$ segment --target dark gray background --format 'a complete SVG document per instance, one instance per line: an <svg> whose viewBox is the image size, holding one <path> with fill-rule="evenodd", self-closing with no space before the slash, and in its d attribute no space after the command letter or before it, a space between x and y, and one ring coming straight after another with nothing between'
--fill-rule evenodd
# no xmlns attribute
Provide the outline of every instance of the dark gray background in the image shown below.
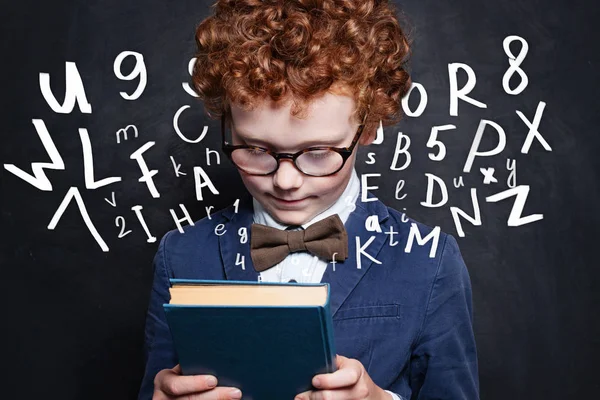
<svg viewBox="0 0 600 400"><path fill-rule="evenodd" d="M36 1L5 2L2 15L1 109L3 124L0 147L1 161L31 171L31 163L49 160L30 120L43 119L66 165L66 171L46 170L54 191L42 192L2 168L0 172L1 214L0 262L3 279L3 398L122 399L135 398L143 369L143 328L152 275L152 258L158 244L150 244L130 207L140 204L151 232L159 238L175 226L168 210L184 203L194 221L205 216L204 206L224 207L236 199L243 188L238 175L223 156L221 165L206 165L205 148L218 149L219 124L205 116L201 103L184 92L180 84L188 79L187 64L194 51L194 26L210 13L208 1ZM425 223L457 236L449 207L454 205L472 214L469 188L476 187L483 223L478 227L463 221L466 237L458 239L473 285L474 325L479 357L482 399L557 399L593 397L600 390L594 368L599 356L598 291L599 265L595 254L599 219L595 207L598 196L598 49L597 42L598 6L566 1L405 1L402 6L414 28L413 80L426 86L430 102L423 115L386 128L384 144L361 150L357 163L358 173L379 172L383 177L368 180L380 188L372 192L389 205ZM62 103L66 60L77 63L93 112L83 115L77 107L69 114L56 114L49 108L39 89L39 72L50 73L53 92ZM486 203L485 197L506 189L506 158L517 159L517 183L531 186L523 215L542 213L545 219L518 227L506 226L514 197L497 203ZM508 34L526 38L530 49L521 67L529 75L529 85L519 96L509 96L502 88L502 77L509 65L501 43ZM476 159L470 174L461 173L480 119L497 121L507 133L507 148L497 156ZM488 105L485 110L460 101L458 118L449 116L448 63L466 62L477 74L477 85L470 95ZM120 81L113 73L114 58L124 50L142 52L148 72L147 88L137 101L122 100L119 91L133 92L138 83ZM69 187L79 187L91 219L111 250L104 254L89 232L73 202L53 232L46 228ZM91 191L84 188L82 149L77 128L88 128L93 148L96 179L120 175L123 181ZM548 153L535 139L528 154L519 153L529 130L514 111L519 110L532 121L539 100L547 103L539 129L553 149ZM129 155L150 139L157 144L143 155L150 169L158 169L155 182L161 196L154 200L139 179L139 168ZM450 199L442 208L421 207L426 194L426 171L445 179ZM449 153L442 162L430 161L426 144L432 125L456 124L457 130L439 134ZM412 163L405 171L389 171L398 131L410 136ZM203 166L221 193L215 197L205 190L205 202L196 202L192 167ZM173 132L172 119L179 106L192 105L181 117L180 128L194 138L204 124L210 128L207 137L199 144L187 144ZM140 129L140 138L116 144L115 130L133 123ZM484 185L478 168L495 167L498 184ZM119 240L115 217L123 216L132 233ZM399 179L405 179L405 200L397 200L393 192ZM176 179L169 156L173 156L187 176ZM485 135L481 148L489 149L495 145L494 135ZM466 187L454 189L451 178L463 175ZM367 150L377 153L376 165L365 165ZM117 208L104 201L114 190Z"/></svg>

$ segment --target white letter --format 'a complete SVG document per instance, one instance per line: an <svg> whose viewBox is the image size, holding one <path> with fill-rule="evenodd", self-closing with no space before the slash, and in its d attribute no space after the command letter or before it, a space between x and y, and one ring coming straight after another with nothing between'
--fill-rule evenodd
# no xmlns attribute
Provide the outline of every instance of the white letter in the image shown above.
<svg viewBox="0 0 600 400"><path fill-rule="evenodd" d="M393 226L390 226L390 230L385 232L385 234L389 234L390 236L390 240L389 245L392 247L396 246L399 242L398 241L394 241L394 234L399 233L399 232L394 231Z"/></svg>
<svg viewBox="0 0 600 400"><path fill-rule="evenodd" d="M399 195L399 194L402 190L404 186L405 182L404 180L399 180L397 183L395 192L395 196L396 200L404 200L402 199L406 198L407 194L403 194L400 198Z"/></svg>
<svg viewBox="0 0 600 400"><path fill-rule="evenodd" d="M522 62L523 62L528 51L528 43L523 38L513 35L505 38L503 42L503 48L506 54L509 58L509 64L510 66L503 76L502 82L503 88L507 94L514 95L520 94L528 85L528 78L522 69L519 68ZM515 71L521 76L521 82L516 89L512 90L509 85L510 78L514 75ZM521 50L516 58L510 50L510 44L514 41L520 41L522 45Z"/></svg>
<svg viewBox="0 0 600 400"><path fill-rule="evenodd" d="M475 156L490 156L498 154L504 150L506 143L506 135L502 127L496 123L492 121L482 119L479 125L467 158L463 171L466 173L470 172ZM489 151L479 152L479 145L485 129L485 125L490 125L497 131L499 140L498 144L495 148Z"/></svg>
<svg viewBox="0 0 600 400"><path fill-rule="evenodd" d="M51 162L44 163L40 162L31 163L33 176L29 174L12 164L4 164L5 169L40 190L45 191L52 191L52 185L45 173L44 168L55 170L65 170L65 165L42 119L32 119L36 131L46 151L50 158Z"/></svg>
<svg viewBox="0 0 600 400"><path fill-rule="evenodd" d="M376 132L376 137L372 144L380 144L383 142L384 138L384 132L382 124L382 122L380 119L378 128Z"/></svg>
<svg viewBox="0 0 600 400"><path fill-rule="evenodd" d="M128 140L127 133L127 132L131 127L135 137L136 139L138 136L138 130L136 126L131 124L130 124L125 127L126 128L121 128L116 131L116 135L117 143L120 144L120 134L123 134L124 138L124 140Z"/></svg>
<svg viewBox="0 0 600 400"><path fill-rule="evenodd" d="M356 207L355 202L351 201L353 200L353 197L349 195L344 198L345 205L350 211L351 212L355 211Z"/></svg>
<svg viewBox="0 0 600 400"><path fill-rule="evenodd" d="M190 217L190 216L186 208L183 204L179 204L179 205L185 216L183 218L179 219L177 217L174 210L173 209L169 209L170 212L174 221L175 222L180 233L184 233L184 231L182 227L181 222L186 220L188 221L190 225L194 226L194 223Z"/></svg>
<svg viewBox="0 0 600 400"><path fill-rule="evenodd" d="M121 225L122 223L121 230L118 235L118 237L119 239L124 237L133 231L129 230L125 231L125 219L121 216L117 216L115 219L115 223L116 227L119 227L121 222Z"/></svg>
<svg viewBox="0 0 600 400"><path fill-rule="evenodd" d="M197 166L193 168L195 181L196 197L198 201L203 201L202 188L204 187L208 187L214 195L219 195L219 193L208 176L205 172L202 167ZM201 177L204 181L202 183Z"/></svg>
<svg viewBox="0 0 600 400"><path fill-rule="evenodd" d="M376 186L368 186L367 183L367 178L370 177L378 177L382 175L380 174L361 174L361 198L362 202L369 202L378 200L377 196L372 198L367 198L367 191L371 189L377 189L380 187Z"/></svg>
<svg viewBox="0 0 600 400"><path fill-rule="evenodd" d="M529 191L529 185L519 185L519 186L509 189L486 198L486 201L491 202L496 202L516 195L515 201L508 219L508 226L519 226L543 219L543 214L535 214L524 217L521 216Z"/></svg>
<svg viewBox="0 0 600 400"><path fill-rule="evenodd" d="M240 258L240 253L237 253L236 256L236 260L235 265L241 265L243 271L244 269L245 271L245 256L242 255Z"/></svg>
<svg viewBox="0 0 600 400"><path fill-rule="evenodd" d="M131 208L135 213L147 236L147 241L148 243L152 243L156 242L156 237L152 235L151 234L144 219L142 214L141 213L141 209L142 211L143 207L139 205L136 205Z"/></svg>
<svg viewBox="0 0 600 400"><path fill-rule="evenodd" d="M182 85L183 89L189 94L194 97L199 97L199 96L190 86L188 82L183 82ZM188 64L188 72L190 76L192 76L195 63L197 59L196 57L192 57Z"/></svg>
<svg viewBox="0 0 600 400"><path fill-rule="evenodd" d="M435 161L439 161L443 160L446 154L446 150L445 146L441 141L437 140L437 133L440 131L454 129L457 127L454 125L445 125L441 126L436 126L432 127L431 133L428 141L426 145L427 147L432 148L436 146L440 149L437 155L430 153L428 155L430 159Z"/></svg>
<svg viewBox="0 0 600 400"><path fill-rule="evenodd" d="M458 178L458 182L456 176L453 180L454 186L456 188L463 187L464 185L464 183L462 175Z"/></svg>
<svg viewBox="0 0 600 400"><path fill-rule="evenodd" d="M216 155L216 161L217 165L220 165L220 157L219 152L215 150L211 150L208 148L206 148L206 155L207 165L209 166L211 165L210 160L210 154L212 153Z"/></svg>
<svg viewBox="0 0 600 400"><path fill-rule="evenodd" d="M538 130L541 119L546 103L544 102L539 102L535 114L533 123L530 123L524 115L524 114L517 110L516 112L522 120L530 129L520 152L527 155L528 152L534 137L540 142L546 151L552 151L550 146L540 134Z"/></svg>
<svg viewBox="0 0 600 400"><path fill-rule="evenodd" d="M357 236L355 237L356 243L356 251L357 269L361 269L362 265L361 260L361 254L363 254L368 258L374 262L378 264L381 264L381 262L377 260L365 252L364 251L375 238L375 236L371 236L365 245L361 247L360 244L360 238L361 237Z"/></svg>
<svg viewBox="0 0 600 400"><path fill-rule="evenodd" d="M76 99L80 110L83 113L92 114L91 104L87 101L85 90L75 62L65 62L65 68L66 73L65 96L62 106L58 103L50 88L50 78L48 73L39 73L39 79L40 89L43 96L47 103L54 112L66 114L72 112Z"/></svg>
<svg viewBox="0 0 600 400"><path fill-rule="evenodd" d="M469 65L461 63L452 63L448 65L450 86L450 116L458 116L458 98L480 108L487 108L486 104L473 99L467 96L475 86L476 82L476 78L475 73ZM457 86L457 73L459 68L462 68L467 73L468 79L466 85L458 91Z"/></svg>
<svg viewBox="0 0 600 400"><path fill-rule="evenodd" d="M404 113L408 116L412 117L416 117L421 116L425 109L427 105L428 99L427 93L425 89L420 83L412 82L409 90L407 94L402 98L401 102ZM416 87L420 94L420 101L416 111L412 112L409 108L408 102L411 94L414 88Z"/></svg>
<svg viewBox="0 0 600 400"><path fill-rule="evenodd" d="M367 154L368 160L365 161L366 164L371 165L375 164L376 162L375 157L376 153L372 152L370 152Z"/></svg>
<svg viewBox="0 0 600 400"><path fill-rule="evenodd" d="M240 237L240 243L243 244L247 243L248 239L247 229L246 227L242 227L238 230L238 234Z"/></svg>
<svg viewBox="0 0 600 400"><path fill-rule="evenodd" d="M339 253L335 252L332 255L332 266L334 273L335 271L335 266L337 262L336 261L335 256Z"/></svg>
<svg viewBox="0 0 600 400"><path fill-rule="evenodd" d="M509 172L510 170L510 173L507 180L507 186L510 188L514 188L516 185L516 159L512 160L511 159L507 159L507 163L506 167Z"/></svg>
<svg viewBox="0 0 600 400"><path fill-rule="evenodd" d="M484 178L483 184L497 183L498 182L496 178L494 176L495 168L491 167L487 167L489 168L480 168L480 172L483 174Z"/></svg>
<svg viewBox="0 0 600 400"><path fill-rule="evenodd" d="M147 81L147 73L143 57L141 53L130 51L122 51L115 59L113 66L114 74L120 79L130 81L136 79L139 75L140 80L134 93L130 95L125 92L120 92L120 95L127 100L135 100L139 98L145 89ZM125 76L121 71L121 65L124 59L129 56L134 56L136 63L131 73Z"/></svg>
<svg viewBox="0 0 600 400"><path fill-rule="evenodd" d="M436 226L425 238L421 238L420 231L419 231L416 223L411 223L411 227L409 233L409 235L405 249L405 252L410 253L412 247L413 239L416 238L418 245L423 245L427 242L432 239L433 240L432 245L429 256L430 258L434 258L438 243L440 230L440 226Z"/></svg>
<svg viewBox="0 0 600 400"><path fill-rule="evenodd" d="M94 174L93 155L88 132L86 128L79 128L79 133L83 151L84 174L85 184L87 189L97 189L97 188L121 181L121 177L117 177L105 178L95 182Z"/></svg>
<svg viewBox="0 0 600 400"><path fill-rule="evenodd" d="M396 147L393 160L389 170L402 170L406 168L410 165L411 161L411 155L408 151L411 141L409 137L399 132L396 144ZM398 159L398 155L406 152L406 160L404 164L400 167L395 167ZM402 139L406 137L406 146L401 147Z"/></svg>
<svg viewBox="0 0 600 400"><path fill-rule="evenodd" d="M365 227L367 231L374 232L382 232L381 228L379 224L378 217L377 215L371 215L366 219L365 223Z"/></svg>
<svg viewBox="0 0 600 400"><path fill-rule="evenodd" d="M218 224L215 228L214 232L217 236L221 236L227 232L227 230L224 230L225 226L224 224Z"/></svg>
<svg viewBox="0 0 600 400"><path fill-rule="evenodd" d="M457 207L449 207L457 230L458 235L461 237L465 236L461 223L459 219L459 215L466 219L472 224L476 226L480 226L482 224L479 206L475 188L471 188L471 196L473 205L474 213L474 217L471 217L463 211Z"/></svg>
<svg viewBox="0 0 600 400"><path fill-rule="evenodd" d="M104 198L111 206L116 208L115 192L113 190L112 195L112 202L105 198Z"/></svg>
<svg viewBox="0 0 600 400"><path fill-rule="evenodd" d="M404 212L403 211L401 218L401 222L405 223L410 221L409 220L409 219L406 213ZM406 211L406 208L403 208L404 211Z"/></svg>
<svg viewBox="0 0 600 400"><path fill-rule="evenodd" d="M203 130L199 137L193 140L191 139L187 139L180 130L178 124L179 126L179 120L180 114L186 109L191 107L188 104L179 108L175 114L173 120L173 127L176 132L181 139L188 143L198 143L203 140L206 135L208 131L208 127L204 126Z"/></svg>
<svg viewBox="0 0 600 400"><path fill-rule="evenodd" d="M448 200L448 195L447 188L443 180L435 175L429 173L425 173L428 179L426 198L426 201L419 203L424 206L432 208L439 207L443 206ZM436 204L432 204L433 194L433 185L434 181L437 182L441 190L442 195L442 199Z"/></svg>
<svg viewBox="0 0 600 400"><path fill-rule="evenodd" d="M156 142L150 141L131 154L130 159L134 159L137 161L143 176L138 179L139 182L145 182L150 192L154 198L159 198L160 195L156 188L152 179L153 176L157 174L158 170L149 170L142 155L144 152L155 144Z"/></svg>
<svg viewBox="0 0 600 400"><path fill-rule="evenodd" d="M172 156L170 156L170 158L172 162L174 169L176 177L178 177L181 175L187 175L186 173L178 171L180 170L181 164L177 164Z"/></svg>
<svg viewBox="0 0 600 400"><path fill-rule="evenodd" d="M88 214L88 213L80 193L77 187L71 187L68 191L51 220L47 228L50 230L54 230L65 210L73 198L75 199L81 215L88 229L96 241L104 252L108 252L110 250L96 229Z"/></svg>

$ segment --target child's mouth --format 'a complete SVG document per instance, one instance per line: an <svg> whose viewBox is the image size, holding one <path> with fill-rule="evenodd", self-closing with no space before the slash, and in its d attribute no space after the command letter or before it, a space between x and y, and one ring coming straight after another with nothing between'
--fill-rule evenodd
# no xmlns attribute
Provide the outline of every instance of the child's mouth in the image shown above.
<svg viewBox="0 0 600 400"><path fill-rule="evenodd" d="M309 198L307 197L299 199L295 199L287 200L272 196L279 204L286 205L290 205L290 206L294 205L299 205L301 204Z"/></svg>

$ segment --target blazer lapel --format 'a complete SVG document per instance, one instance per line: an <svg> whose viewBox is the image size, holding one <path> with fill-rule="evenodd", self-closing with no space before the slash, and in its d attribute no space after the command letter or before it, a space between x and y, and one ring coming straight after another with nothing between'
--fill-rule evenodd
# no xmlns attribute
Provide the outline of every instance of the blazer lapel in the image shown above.
<svg viewBox="0 0 600 400"><path fill-rule="evenodd" d="M348 236L348 258L343 262L336 262L334 272L330 261L321 281L330 283L330 305L332 316L334 316L342 304L374 262L368 257L357 251L357 240L364 253L368 254L375 259L381 248L386 241L386 235L383 233L366 231L365 223L368 217L376 216L381 225L389 216L387 208L380 200L369 202L362 202L360 195L356 202L356 208L349 216L345 225ZM361 265L359 270L357 256L360 257Z"/></svg>
<svg viewBox="0 0 600 400"><path fill-rule="evenodd" d="M259 274L254 268L250 254L250 228L253 221L253 210L252 197L248 192L240 198L237 214L232 206L223 212L223 216L226 218L224 230L227 230L223 235L219 236L219 245L225 274L227 280L249 281L258 281ZM247 239L245 243L240 242L240 236L238 233L240 228L245 228L247 231Z"/></svg>

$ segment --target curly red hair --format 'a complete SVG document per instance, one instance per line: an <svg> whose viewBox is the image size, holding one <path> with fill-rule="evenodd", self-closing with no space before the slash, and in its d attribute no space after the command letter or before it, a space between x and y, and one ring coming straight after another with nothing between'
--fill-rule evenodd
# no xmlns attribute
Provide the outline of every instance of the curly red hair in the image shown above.
<svg viewBox="0 0 600 400"><path fill-rule="evenodd" d="M197 57L192 76L194 87L211 118L217 118L229 112L230 101L247 110L253 109L268 97L277 104L288 101L293 101L291 112L294 116L304 115L309 102L327 92L352 96L357 104L353 115L359 122L368 113L364 135L372 138L380 120L385 127L397 123L401 118L401 100L410 88L411 82L406 67L410 54L409 40L400 25L394 7L386 0L218 0L213 6L215 13L201 22L196 31Z"/></svg>

